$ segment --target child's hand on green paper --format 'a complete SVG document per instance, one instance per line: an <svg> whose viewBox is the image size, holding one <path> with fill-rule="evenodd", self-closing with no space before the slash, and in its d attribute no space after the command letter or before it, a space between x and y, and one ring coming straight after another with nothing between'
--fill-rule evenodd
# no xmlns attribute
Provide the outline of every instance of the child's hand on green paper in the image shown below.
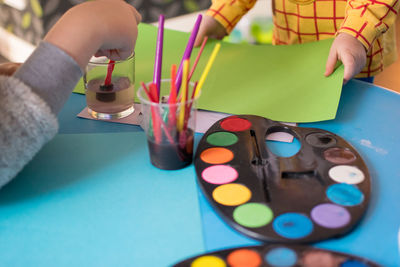
<svg viewBox="0 0 400 267"><path fill-rule="evenodd" d="M227 35L227 33L224 27L216 20L212 17L206 15L206 16L203 17L195 42L194 46L197 47L201 45L203 40L205 36L207 36L211 38L220 40L221 39Z"/></svg>
<svg viewBox="0 0 400 267"><path fill-rule="evenodd" d="M344 72L343 83L345 84L362 70L366 63L366 50L362 43L354 37L349 34L344 33L340 33L335 39L331 47L326 65L325 77L332 74L335 68L335 66L338 60L342 62L344 66Z"/></svg>

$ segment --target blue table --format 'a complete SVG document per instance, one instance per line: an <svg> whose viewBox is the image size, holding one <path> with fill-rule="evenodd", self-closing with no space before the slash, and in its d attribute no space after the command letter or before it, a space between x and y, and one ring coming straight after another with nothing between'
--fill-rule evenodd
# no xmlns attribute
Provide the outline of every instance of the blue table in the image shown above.
<svg viewBox="0 0 400 267"><path fill-rule="evenodd" d="M333 132L343 137L355 147L363 157L369 169L372 179L372 194L369 208L366 215L358 227L351 233L338 239L318 243L314 246L362 256L386 266L400 266L399 246L397 236L400 224L400 94L357 80L351 80L343 89L336 119L328 121L298 125L304 127L317 127ZM220 220L199 191L200 206L202 218L205 248L208 251L242 245L260 244L236 232ZM115 132L124 131L140 131L139 127L127 125L106 123L95 121L81 120L74 117L85 105L83 96L73 94L60 115L61 127L59 132L64 133Z"/></svg>
<svg viewBox="0 0 400 267"><path fill-rule="evenodd" d="M302 124L303 127L318 127L335 133L343 137L357 149L364 159L369 169L372 179L372 194L369 208L365 217L354 231L343 237L314 244L315 246L353 254L364 257L377 262L385 266L400 266L399 249L397 235L400 225L400 122L400 94L395 93L373 85L359 81L352 80L344 87L336 119L318 123ZM134 144L144 151L144 134L140 128L136 126L82 119L75 117L85 106L85 96L76 94L72 94L59 116L61 134L134 132L141 139ZM242 245L260 244L250 239L236 232L226 225L216 214L209 205L199 190L198 195L200 208L204 247L208 251ZM134 245L124 237L124 232L118 232L118 236L109 236L121 245L121 251L128 255L132 255ZM169 172L155 171L146 165L144 169L136 168L135 175L139 178L148 179L148 175L168 176ZM104 249L108 245L94 242L88 251L82 251L82 256L86 253L93 253L93 258L99 252L96 247ZM178 176L195 175L194 166L173 173ZM85 187L86 193L93 191L100 191L93 187L97 183L92 183L89 187ZM133 157L140 157L141 162L147 162L147 158L140 153L135 153ZM29 212L35 212L34 202L26 201L30 207ZM71 237L71 240L62 240L72 246L76 237ZM91 238L96 241L94 230L89 228ZM76 264L72 261L57 265L67 266ZM24 249L24 244L17 244L15 250ZM85 193L79 191L73 196L82 197ZM3 234L11 234L0 228L0 239ZM21 206L20 211L22 217L27 208ZM105 194L107 187L97 194ZM114 227L118 228L118 221L114 220ZM140 231L147 231L144 223ZM130 260L119 262L125 266ZM46 248L45 244L37 247L38 253L41 247ZM197 134L196 138L198 143L201 136ZM10 206L20 204L14 201ZM102 254L98 254L99 259L101 263ZM12 188L5 194L11 194ZM110 188L110 193L116 193ZM120 223L126 227L125 222ZM107 266L107 261L102 263ZM2 220L3 225L7 223Z"/></svg>

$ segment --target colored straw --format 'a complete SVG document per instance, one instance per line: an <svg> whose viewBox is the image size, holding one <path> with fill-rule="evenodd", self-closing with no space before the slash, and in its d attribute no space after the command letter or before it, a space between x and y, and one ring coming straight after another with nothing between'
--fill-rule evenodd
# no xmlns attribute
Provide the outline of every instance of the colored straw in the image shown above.
<svg viewBox="0 0 400 267"><path fill-rule="evenodd" d="M219 51L221 44L219 43L217 43L214 48L210 57L202 74L199 80L199 82L197 88L196 88L194 97L198 97L199 94L206 78L216 57Z"/></svg>
<svg viewBox="0 0 400 267"><path fill-rule="evenodd" d="M155 82L158 93L158 95L160 95L161 77L162 65L163 45L164 25L164 15L161 14L159 17L158 26L158 32L156 49L155 62L154 67L153 82L154 84Z"/></svg>
<svg viewBox="0 0 400 267"><path fill-rule="evenodd" d="M150 91L149 89L151 95L152 95L153 98L155 103L158 103L159 101L158 89L155 83L151 83L149 87L150 87Z"/></svg>
<svg viewBox="0 0 400 267"><path fill-rule="evenodd" d="M112 73L114 69L115 65L115 61L111 60L110 60L108 64L107 70L107 74L104 82L104 86L105 84L106 86L111 84L112 78Z"/></svg>
<svg viewBox="0 0 400 267"><path fill-rule="evenodd" d="M144 90L146 94L150 101L151 102L155 102L155 100L154 100L152 95L150 93L147 87L144 82L141 82L142 87Z"/></svg>
<svg viewBox="0 0 400 267"><path fill-rule="evenodd" d="M174 63L171 67L171 83L170 94L168 100L169 105L168 122L169 128L171 128L175 125L176 121L176 97L177 99L176 92L175 84L176 78L176 66Z"/></svg>
<svg viewBox="0 0 400 267"><path fill-rule="evenodd" d="M189 106L191 109L191 106L193 102L197 86L198 86L198 81L196 81L193 87L193 89L191 97L191 102Z"/></svg>
<svg viewBox="0 0 400 267"><path fill-rule="evenodd" d="M206 36L203 41L197 56L195 60L194 64L189 75L188 80L190 81L193 74L200 58L203 51L206 43L208 39L208 36Z"/></svg>
<svg viewBox="0 0 400 267"><path fill-rule="evenodd" d="M190 103L188 103L186 107L184 123L183 130L185 131L187 130L188 122L190 117L191 109L193 104L194 98L195 93L194 93L198 85L198 81L196 81L193 87L193 89L191 97Z"/></svg>
<svg viewBox="0 0 400 267"><path fill-rule="evenodd" d="M187 84L188 80L187 80L189 68L189 59L185 59L183 63L183 73L182 90L181 101L180 110L177 127L179 132L181 132L183 128L185 112L186 107L185 103L187 100L187 88L188 88Z"/></svg>
<svg viewBox="0 0 400 267"><path fill-rule="evenodd" d="M196 81L193 87L192 94L189 102L188 100L187 103L185 107L185 112L184 117L183 128L179 136L179 144L181 148L184 148L187 142L188 132L187 132L189 120L191 115L191 110L194 99L194 93L196 88L198 84L198 81Z"/></svg>
<svg viewBox="0 0 400 267"><path fill-rule="evenodd" d="M177 75L176 86L177 93L179 92L182 80L182 69L184 60L189 59L190 59L191 54L197 35L200 25L202 18L202 14L198 15L198 16L193 29L190 36L180 64Z"/></svg>
<svg viewBox="0 0 400 267"><path fill-rule="evenodd" d="M143 81L141 84L145 92L149 99L151 108L152 118L153 130L156 143L160 143L161 141L161 133L159 121L160 119L158 115L157 117L157 110L152 104L152 103L156 103L159 101L155 101L155 95L151 92L154 92L155 88L155 84L151 83L150 85L150 89L149 91Z"/></svg>
<svg viewBox="0 0 400 267"><path fill-rule="evenodd" d="M164 130L165 134L167 138L171 144L174 144L174 140L171 135L168 131L167 127L164 122L163 119L162 121L159 112L158 114L156 108L152 106L152 117L157 117L161 125L161 126ZM151 97L149 93L145 91L147 96L150 98ZM154 119L153 120L154 122Z"/></svg>
<svg viewBox="0 0 400 267"><path fill-rule="evenodd" d="M176 89L175 83L176 81L176 65L174 64L172 64L171 69L171 83L170 94L168 100L169 103L175 103L176 101L177 94Z"/></svg>
<svg viewBox="0 0 400 267"><path fill-rule="evenodd" d="M156 107L157 106L151 105L151 109L153 120L153 129L155 136L156 142L159 143L161 142L161 137L160 120L160 116L158 115L158 111ZM153 82L149 85L150 93L155 101L152 103L158 103L157 87L156 86Z"/></svg>
<svg viewBox="0 0 400 267"><path fill-rule="evenodd" d="M160 114L159 111L156 106L152 105L151 106L152 117L153 125L153 129L157 144L161 142L161 134L160 125L164 130L164 132L167 138L172 145L174 142L174 140L169 132L167 127L163 120L162 119ZM153 83L150 84L150 90L151 91L147 90L146 86L142 81L142 86L148 97L152 103L158 103L157 99L159 99L157 96L156 85Z"/></svg>

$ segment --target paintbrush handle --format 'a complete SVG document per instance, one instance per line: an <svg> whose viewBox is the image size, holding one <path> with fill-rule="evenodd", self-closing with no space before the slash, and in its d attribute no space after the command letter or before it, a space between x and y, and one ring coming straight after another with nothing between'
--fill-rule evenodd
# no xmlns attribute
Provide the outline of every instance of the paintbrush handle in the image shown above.
<svg viewBox="0 0 400 267"><path fill-rule="evenodd" d="M183 64L184 60L189 59L197 36L202 18L202 14L198 15L198 16L193 29L192 31L189 39L183 56L178 69L176 84L177 93L179 92L182 80Z"/></svg>
<svg viewBox="0 0 400 267"><path fill-rule="evenodd" d="M160 95L161 77L162 65L163 45L164 25L164 15L161 14L159 17L158 28L158 32L156 50L155 60L153 78L153 83L155 83L157 87L158 93L158 95Z"/></svg>

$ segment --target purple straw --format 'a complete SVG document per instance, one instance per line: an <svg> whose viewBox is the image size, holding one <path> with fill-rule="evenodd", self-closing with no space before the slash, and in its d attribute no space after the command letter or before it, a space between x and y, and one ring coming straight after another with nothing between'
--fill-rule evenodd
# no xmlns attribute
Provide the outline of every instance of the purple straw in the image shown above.
<svg viewBox="0 0 400 267"><path fill-rule="evenodd" d="M158 31L157 42L155 60L154 70L153 77L153 83L155 83L157 87L159 97L160 95L161 78L162 60L163 45L164 25L164 15L160 14L159 18L158 27Z"/></svg>
<svg viewBox="0 0 400 267"><path fill-rule="evenodd" d="M198 16L188 42L182 59L177 73L176 87L177 93L178 94L179 92L182 80L183 64L184 60L189 59L190 59L191 54L199 29L202 18L202 14L198 15Z"/></svg>

